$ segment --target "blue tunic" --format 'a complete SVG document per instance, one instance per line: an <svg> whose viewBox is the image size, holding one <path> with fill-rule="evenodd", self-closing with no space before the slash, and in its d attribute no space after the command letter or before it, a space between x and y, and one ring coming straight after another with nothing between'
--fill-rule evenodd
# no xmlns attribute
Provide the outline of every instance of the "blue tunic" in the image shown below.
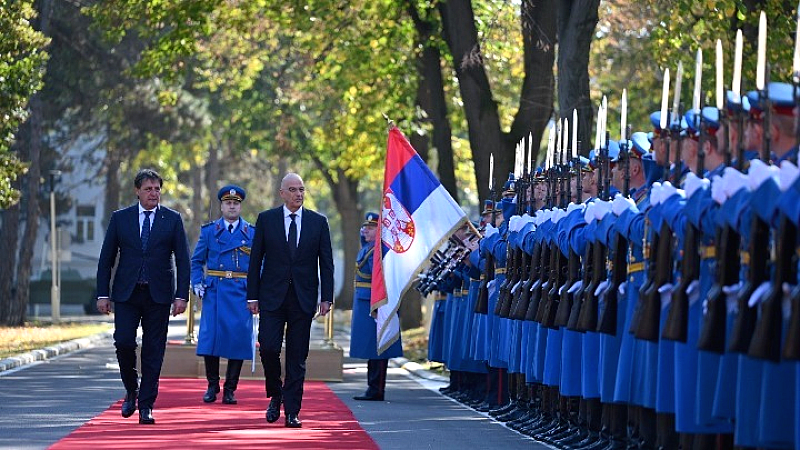
<svg viewBox="0 0 800 450"><path fill-rule="evenodd" d="M203 356L213 356L244 360L252 358L252 316L247 307L247 278L241 278L205 275L203 269L228 272L247 273L249 265L249 257L254 231L254 227L241 218L233 234L227 230L227 223L221 218L203 226L191 260L191 282L193 286L201 283L205 286L196 354Z"/></svg>
<svg viewBox="0 0 800 450"><path fill-rule="evenodd" d="M377 355L377 325L375 319L370 315L371 280L373 264L373 256L374 244L364 242L357 256L355 275L355 288L352 313L351 328L350 357L365 359L387 359L402 356L402 343L400 338L381 354Z"/></svg>

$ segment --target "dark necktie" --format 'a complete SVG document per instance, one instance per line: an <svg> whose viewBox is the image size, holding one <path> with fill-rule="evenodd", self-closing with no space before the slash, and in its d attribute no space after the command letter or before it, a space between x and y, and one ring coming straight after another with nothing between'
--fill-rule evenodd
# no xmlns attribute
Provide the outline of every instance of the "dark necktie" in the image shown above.
<svg viewBox="0 0 800 450"><path fill-rule="evenodd" d="M145 217L142 226L140 237L141 237L142 247L143 253L147 248L147 246L150 234L150 215L153 211L144 211ZM143 258L141 267L139 275L139 282L147 282L145 259Z"/></svg>
<svg viewBox="0 0 800 450"><path fill-rule="evenodd" d="M293 213L290 214L291 222L289 227L288 240L289 247L291 256L294 256L295 251L297 247L297 225L295 221L297 215Z"/></svg>
<svg viewBox="0 0 800 450"><path fill-rule="evenodd" d="M233 233L233 224L229 224L228 227L228 231L231 233Z"/></svg>

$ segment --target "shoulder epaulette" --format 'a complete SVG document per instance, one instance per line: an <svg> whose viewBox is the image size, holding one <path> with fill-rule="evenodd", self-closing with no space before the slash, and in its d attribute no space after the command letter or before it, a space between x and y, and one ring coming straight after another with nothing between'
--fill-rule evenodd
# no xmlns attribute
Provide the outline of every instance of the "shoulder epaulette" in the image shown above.
<svg viewBox="0 0 800 450"><path fill-rule="evenodd" d="M201 225L201 228L204 228L209 226L215 223L215 221L212 221Z"/></svg>

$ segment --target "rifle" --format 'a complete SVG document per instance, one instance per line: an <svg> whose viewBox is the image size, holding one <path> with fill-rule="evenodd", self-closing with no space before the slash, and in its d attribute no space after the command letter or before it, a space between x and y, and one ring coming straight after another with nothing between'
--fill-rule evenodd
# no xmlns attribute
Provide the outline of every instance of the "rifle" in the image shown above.
<svg viewBox="0 0 800 450"><path fill-rule="evenodd" d="M526 269L527 277L524 283L520 287L519 291L520 297L511 314L512 319L524 320L530 303L531 293L531 288L533 284L539 277L539 264L538 259L541 252L541 246L539 242L536 242L530 256L526 256Z"/></svg>
<svg viewBox="0 0 800 450"><path fill-rule="evenodd" d="M597 331L606 334L615 335L617 328L618 296L618 290L620 285L626 281L627 275L627 257L630 246L626 237L616 232L616 237L613 244L613 249L611 283L606 294L605 307L600 314ZM630 193L630 155L628 149L627 137L632 135L629 126L625 133L626 139L621 143L620 156L624 155L625 171L622 196L629 197Z"/></svg>
<svg viewBox="0 0 800 450"><path fill-rule="evenodd" d="M522 250L520 245L514 250L515 258L513 273L507 276L512 278L509 284L509 292L507 300L501 311L501 317L510 318L517 307L521 294L520 289L522 285L524 275L527 274L530 262L529 256ZM526 176L522 176L516 185L517 195L517 215L521 216L524 214L526 207L527 182L525 180ZM517 291L511 292L515 286Z"/></svg>
<svg viewBox="0 0 800 450"><path fill-rule="evenodd" d="M681 272L681 280L677 287L672 294L672 300L661 338L686 343L688 335L689 299L687 290L692 282L699 279L700 273L700 259L701 233L691 222L687 221L684 239L683 252L683 258L680 264ZM698 150L698 160L697 175L702 177L704 173L704 166L705 152L704 148L705 124L702 119L702 103L701 108L696 117L696 126L699 131Z"/></svg>
<svg viewBox="0 0 800 450"><path fill-rule="evenodd" d="M598 241L592 244L592 273L590 282L582 286L582 300L576 324L577 331L596 331L598 322L598 299L595 292L600 283L607 278L606 262L607 256L607 247ZM604 169L598 180L598 191L601 198L607 200L610 195L610 181L611 175L610 171L609 140L609 132L604 136L605 148L600 148L600 167Z"/></svg>
<svg viewBox="0 0 800 450"><path fill-rule="evenodd" d="M780 361L781 349L782 323L783 283L797 281L795 251L797 239L797 228L786 215L781 214L776 243L777 257L775 261L775 274L772 286L761 306L761 313L752 337L748 354L756 358L770 360L776 362Z"/></svg>
<svg viewBox="0 0 800 450"><path fill-rule="evenodd" d="M554 326L559 327L563 327L568 325L574 299L574 293L568 293L569 288L579 280L581 267L580 259L580 255L570 247L567 265L567 280L565 286L565 292L561 293L561 298L554 319ZM580 163L578 159L574 159L574 164L576 169L577 189L577 194L576 203L581 203L580 170ZM571 181L567 185L571 188Z"/></svg>
<svg viewBox="0 0 800 450"><path fill-rule="evenodd" d="M480 314L488 314L488 300L489 296L488 287L488 283L492 281L495 277L494 258L491 251L487 251L485 264L481 277L481 281L479 286L478 297L475 305L474 312ZM489 190L492 203L491 220L491 226L494 227L496 219L496 213L495 192L493 188Z"/></svg>
<svg viewBox="0 0 800 450"><path fill-rule="evenodd" d="M791 314L785 344L781 355L788 360L800 360L800 284L790 293ZM792 76L793 94L795 104L798 104L799 99L800 81L800 73L796 72ZM796 139L800 143L800 129L796 129ZM797 165L797 157L795 156L792 161Z"/></svg>
<svg viewBox="0 0 800 450"><path fill-rule="evenodd" d="M530 321L541 321L536 319L539 309L541 303L543 290L542 287L546 282L546 280L549 276L550 247L543 242L536 244L540 246L539 256L534 265L537 276L532 287L530 292L528 308L525 313L525 320Z"/></svg>
<svg viewBox="0 0 800 450"><path fill-rule="evenodd" d="M551 264L551 282L547 297L548 301L545 308L542 319L542 325L546 327L556 329L555 319L562 298L561 287L565 282L567 274L567 259L558 247L557 239L554 238L551 244L551 255L554 255ZM568 177L563 175L570 173L567 165L562 165L561 170L561 205L562 209L566 209L566 205L569 197L566 181Z"/></svg>

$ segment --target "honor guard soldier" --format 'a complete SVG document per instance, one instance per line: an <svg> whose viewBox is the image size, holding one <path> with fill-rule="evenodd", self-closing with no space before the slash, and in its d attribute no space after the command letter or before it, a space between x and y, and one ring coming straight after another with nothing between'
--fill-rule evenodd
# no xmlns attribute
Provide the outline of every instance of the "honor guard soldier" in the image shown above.
<svg viewBox="0 0 800 450"><path fill-rule="evenodd" d="M203 402L210 403L215 401L220 390L219 362L221 356L228 359L222 402L226 404L236 404L235 394L243 362L251 357L252 318L247 308L246 290L250 251L254 234L253 226L240 217L241 203L246 197L245 189L235 185L228 185L219 190L218 196L222 218L202 226L198 242L191 260L191 282L194 293L203 300L197 351L197 355L204 357L208 388L203 397Z"/></svg>
<svg viewBox="0 0 800 450"><path fill-rule="evenodd" d="M374 212L367 212L360 231L362 245L357 257L355 275L355 291L353 303L351 331L350 357L368 359L367 380L368 388L363 395L352 397L356 400L377 401L383 401L385 389L388 359L402 356L402 344L400 338L381 354L377 354L377 335L376 320L372 317L370 305L373 258L379 215Z"/></svg>

